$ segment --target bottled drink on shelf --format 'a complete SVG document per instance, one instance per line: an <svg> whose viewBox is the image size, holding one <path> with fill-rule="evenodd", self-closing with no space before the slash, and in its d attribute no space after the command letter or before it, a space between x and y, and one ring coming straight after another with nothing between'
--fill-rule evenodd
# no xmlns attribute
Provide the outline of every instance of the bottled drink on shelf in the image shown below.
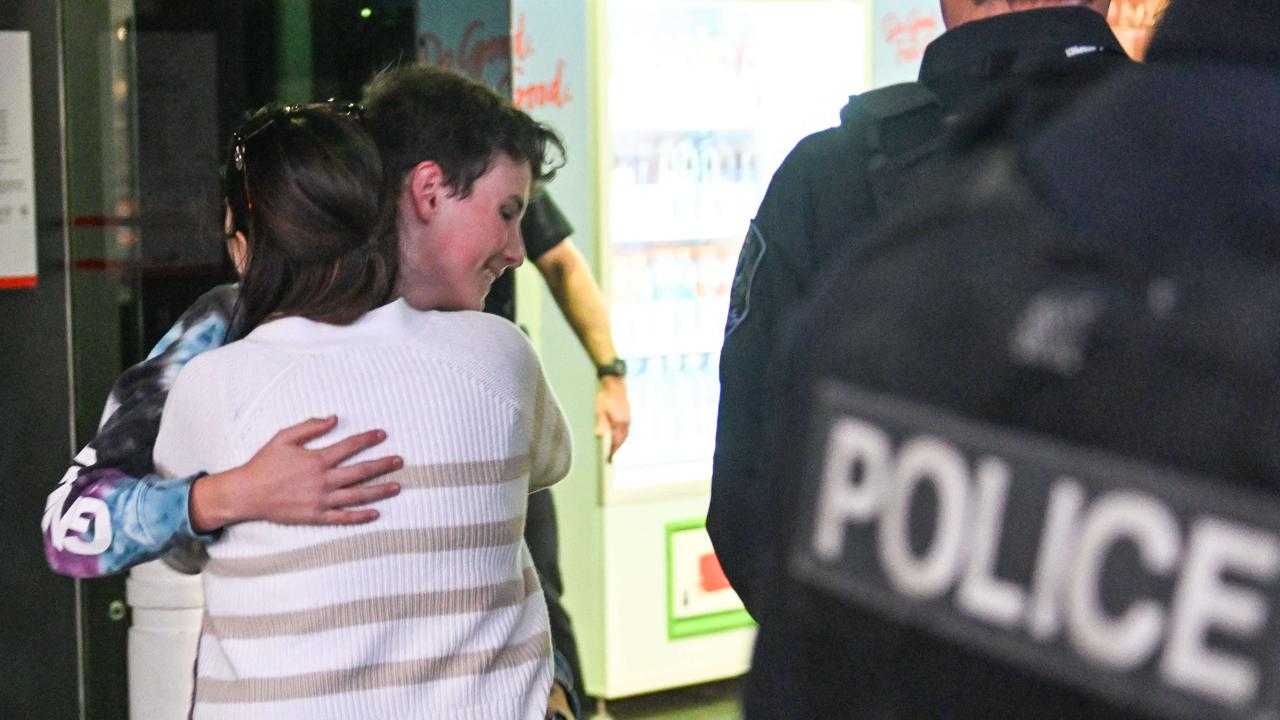
<svg viewBox="0 0 1280 720"><path fill-rule="evenodd" d="M718 147L711 135L706 135L697 138L695 145L698 157L695 218L699 238L714 237L723 211L719 195L723 180L721 173L722 164L718 152Z"/></svg>
<svg viewBox="0 0 1280 720"><path fill-rule="evenodd" d="M697 226L699 218L697 212L697 188L699 180L699 156L692 138L686 135L681 137L675 144L675 174L673 178L673 187L675 198L673 220L680 227L686 229Z"/></svg>
<svg viewBox="0 0 1280 720"><path fill-rule="evenodd" d="M700 339L697 326L696 278L696 266L693 261L691 247L679 246L672 251L672 277L674 302L672 321L673 339L672 350L676 352L685 352L699 344Z"/></svg>
<svg viewBox="0 0 1280 720"><path fill-rule="evenodd" d="M613 256L614 280L612 287L611 322L620 353L625 357L635 357L642 354L650 333L646 325L649 320L647 310L653 294L647 259L643 254L636 252L622 252Z"/></svg>
<svg viewBox="0 0 1280 720"><path fill-rule="evenodd" d="M649 253L649 267L653 284L650 326L654 329L650 344L650 351L656 354L668 354L677 346L679 341L676 331L676 318L680 300L680 270L675 248L668 246L658 246Z"/></svg>
<svg viewBox="0 0 1280 720"><path fill-rule="evenodd" d="M630 357L628 361L628 396L634 420L630 429L628 438L615 459L616 464L621 468L643 464L652 452L652 424L649 420L652 410L650 393L652 381L650 375L648 358Z"/></svg>
<svg viewBox="0 0 1280 720"><path fill-rule="evenodd" d="M723 260L724 249L722 245L705 245L695 248L693 255L696 267L697 311L697 331L699 348L714 348L720 345L727 312L729 278L724 277L725 271Z"/></svg>

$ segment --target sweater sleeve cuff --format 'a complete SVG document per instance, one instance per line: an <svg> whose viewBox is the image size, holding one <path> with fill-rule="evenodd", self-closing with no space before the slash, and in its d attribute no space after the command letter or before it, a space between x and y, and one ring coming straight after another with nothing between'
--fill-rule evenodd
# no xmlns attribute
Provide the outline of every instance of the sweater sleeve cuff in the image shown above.
<svg viewBox="0 0 1280 720"><path fill-rule="evenodd" d="M220 532L203 533L196 531L192 524L190 514L190 494L195 481L206 476L207 473L202 472L191 476L173 481L173 502L179 506L172 510L171 517L177 519L180 524L174 528L174 539L193 540L202 543L213 542L218 536ZM170 520L162 517L156 520L161 524L169 524Z"/></svg>

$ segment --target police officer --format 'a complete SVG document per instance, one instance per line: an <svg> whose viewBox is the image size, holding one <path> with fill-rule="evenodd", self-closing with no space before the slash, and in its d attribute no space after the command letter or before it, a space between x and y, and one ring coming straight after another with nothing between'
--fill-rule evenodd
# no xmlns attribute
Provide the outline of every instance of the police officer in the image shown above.
<svg viewBox="0 0 1280 720"><path fill-rule="evenodd" d="M959 116L999 87L1037 73L1080 74L1086 83L1104 69L1130 64L1121 46L1105 21L1109 0L941 0L946 32L927 47L920 71L920 87L898 87L854 97L842 113L842 127L825 130L803 139L777 170L745 239L731 293L731 306L720 366L721 392L707 529L726 575L756 620L763 623L761 589L771 582L775 538L771 526L762 425L773 398L766 380L768 362L789 313L801 303L814 279L834 256L868 234L888 205L911 203L910 182L868 169L874 163L892 167L899 156L912 161L929 150L943 130L938 115ZM911 172L929 172L916 163Z"/></svg>
<svg viewBox="0 0 1280 720"><path fill-rule="evenodd" d="M1271 126L1280 108L1280 6L1270 0L1174 0L1151 46L1152 65L1116 73L1018 144L1014 171L936 212L929 208L878 232L874 249L853 263L844 257L789 323L796 332L775 374L796 407L766 430L788 438L778 464L781 503L795 509L779 531L789 563L763 623L750 685L748 717L1143 718L1272 717L1280 705L1274 649L1280 614L1279 456L1280 332L1268 319L1280 312L1280 260L1274 240L1280 209L1273 199L1280 144ZM934 532L909 532L924 517Z"/></svg>

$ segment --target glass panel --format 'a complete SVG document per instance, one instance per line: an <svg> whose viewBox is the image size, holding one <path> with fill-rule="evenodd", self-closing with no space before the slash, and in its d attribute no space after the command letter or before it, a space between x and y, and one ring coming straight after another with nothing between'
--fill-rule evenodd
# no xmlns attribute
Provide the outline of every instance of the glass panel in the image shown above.
<svg viewBox="0 0 1280 720"><path fill-rule="evenodd" d="M114 0L102 3L63 2L64 87L67 147L66 162L71 314L71 332L77 445L92 437L108 391L125 358L136 354L138 327L135 311L138 292L138 256L136 134L133 3L129 0ZM122 577L81 582L81 610L86 716L107 720L127 717L124 593Z"/></svg>
<svg viewBox="0 0 1280 720"><path fill-rule="evenodd" d="M706 481L710 476L718 397L718 365L731 277L747 226L775 169L801 136L835 124L847 96L861 89L866 77L865 6L851 1L617 0L610 5L608 21L608 130L613 156L607 225L613 250L611 318L619 350L629 363L628 383L635 419L629 440L616 458L613 488L623 490Z"/></svg>
<svg viewBox="0 0 1280 720"><path fill-rule="evenodd" d="M122 364L122 305L136 296L136 263L138 243L135 149L136 128L132 2L115 1L101 4L64 3L65 88L68 143L68 196L70 234L73 353L77 394L77 428L80 441L92 436L107 390Z"/></svg>
<svg viewBox="0 0 1280 720"><path fill-rule="evenodd" d="M6 522L0 525L0 546L5 549L0 616L6 618L0 637L0 717L75 719L80 713L77 591L73 583L48 571L36 531L49 493L64 471L69 458L71 421L65 262L64 171L61 26L57 4L42 0L4 0L0 5L0 186L0 388L0 505L5 508Z"/></svg>

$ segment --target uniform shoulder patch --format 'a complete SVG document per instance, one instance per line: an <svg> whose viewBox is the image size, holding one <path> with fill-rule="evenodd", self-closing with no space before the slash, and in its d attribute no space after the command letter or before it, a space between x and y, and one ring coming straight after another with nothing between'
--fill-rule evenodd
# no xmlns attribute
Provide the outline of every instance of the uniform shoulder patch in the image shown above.
<svg viewBox="0 0 1280 720"><path fill-rule="evenodd" d="M750 225L739 256L730 292L730 305L725 333L726 337L734 331L746 318L749 312L751 288L754 276L766 252L766 245L763 235L753 220Z"/></svg>

